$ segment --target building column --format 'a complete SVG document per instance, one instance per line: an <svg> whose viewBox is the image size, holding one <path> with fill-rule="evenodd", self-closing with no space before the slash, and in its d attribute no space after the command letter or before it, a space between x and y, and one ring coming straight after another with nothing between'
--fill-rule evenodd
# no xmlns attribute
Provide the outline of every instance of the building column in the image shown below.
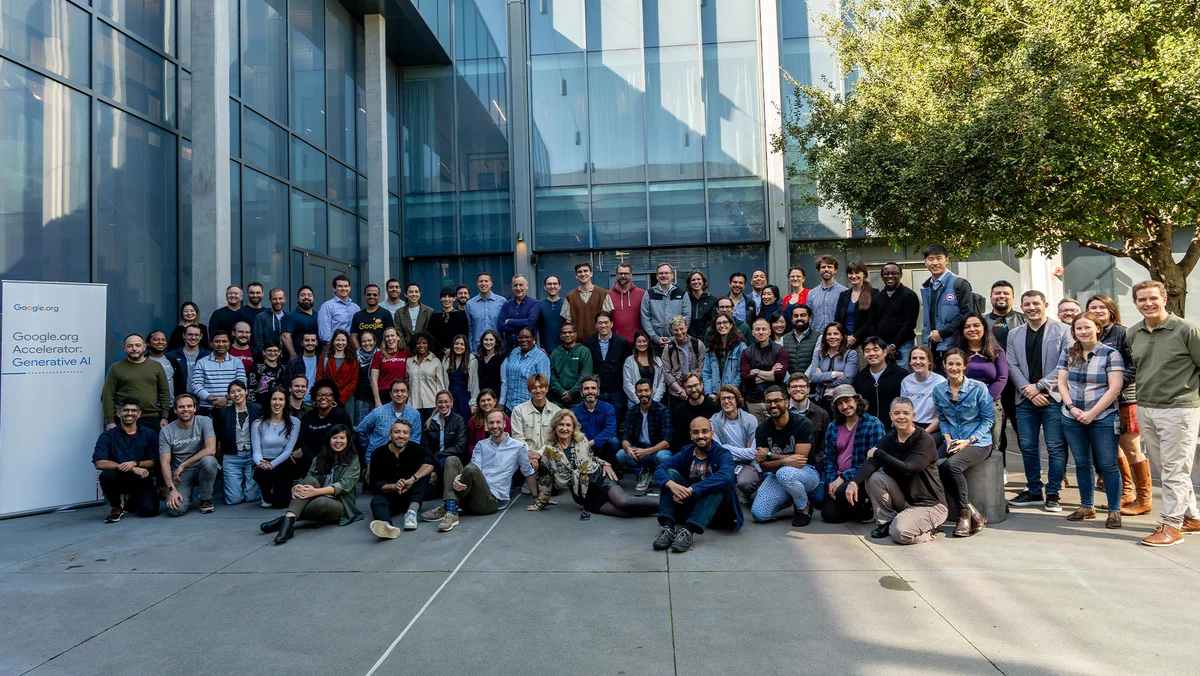
<svg viewBox="0 0 1200 676"><path fill-rule="evenodd" d="M386 22L383 14L369 14L364 17L365 33L366 88L367 210L367 261L361 261L364 267L360 278L364 284L375 283L381 286L390 277L388 159Z"/></svg>
<svg viewBox="0 0 1200 676"><path fill-rule="evenodd" d="M193 246L183 255L190 256L192 264L192 282L186 298L198 303L203 308L217 308L225 305L224 291L231 281L230 172L229 67L230 61L229 0L208 0L191 2L192 95L192 218Z"/></svg>
<svg viewBox="0 0 1200 676"><path fill-rule="evenodd" d="M533 203L530 136L532 125L529 98L529 82L526 4L520 0L508 3L509 59L510 92L509 101L510 181L512 240L514 244L514 273L528 276L531 287L537 283L532 277L532 207Z"/></svg>
<svg viewBox="0 0 1200 676"><path fill-rule="evenodd" d="M767 151L766 158L766 181L768 249L767 272L769 279L775 280L781 289L786 288L787 272L790 252L786 206L786 170L783 153L774 153ZM769 145L769 138L782 132L782 89L780 79L781 49L777 5L774 1L766 0L760 4L762 90L764 98L764 146Z"/></svg>

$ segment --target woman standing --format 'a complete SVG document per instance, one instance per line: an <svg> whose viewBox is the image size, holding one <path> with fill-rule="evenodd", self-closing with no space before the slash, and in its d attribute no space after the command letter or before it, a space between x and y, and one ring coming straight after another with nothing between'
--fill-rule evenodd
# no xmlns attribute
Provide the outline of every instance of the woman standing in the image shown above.
<svg viewBox="0 0 1200 676"><path fill-rule="evenodd" d="M1121 484L1117 462L1120 421L1117 400L1124 386L1124 363L1119 351L1100 342L1102 320L1094 314L1080 314L1071 322L1073 342L1060 358L1058 366L1058 388L1063 395L1062 408L1062 429L1067 445L1075 459L1081 505L1066 518L1072 521L1095 519L1093 466L1099 467L1108 499L1108 515L1105 525L1109 529L1121 528Z"/></svg>
<svg viewBox="0 0 1200 676"><path fill-rule="evenodd" d="M372 388L375 397L374 404L377 409L385 401L390 401L390 394L391 384L396 380L401 380L406 382L408 351L403 348L398 330L393 327L389 327L383 330L383 341L377 353L372 360L370 376Z"/></svg>
<svg viewBox="0 0 1200 676"><path fill-rule="evenodd" d="M194 325L199 327L201 334L200 349L209 350L208 327L200 322L200 312L197 304L191 301L186 301L180 306L179 321L170 334L167 346L167 351L172 351L184 346L184 334L187 327Z"/></svg>
<svg viewBox="0 0 1200 676"><path fill-rule="evenodd" d="M434 337L434 352L440 356L447 354L451 346L451 342L455 336L468 334L469 330L468 320L465 311L454 309L455 301L455 289L451 287L445 287L441 289L440 296L442 311L437 313L430 319L427 329Z"/></svg>
<svg viewBox="0 0 1200 676"><path fill-rule="evenodd" d="M485 388L479 392L475 409L470 417L466 419L467 451L468 455L472 452L479 441L489 436L486 426L487 413L498 406L498 396L493 390ZM505 431L511 433L511 421L506 413L505 418Z"/></svg>
<svg viewBox="0 0 1200 676"><path fill-rule="evenodd" d="M944 377L931 371L934 357L932 351L926 346L915 346L910 353L909 360L910 375L906 376L901 385L901 395L913 402L914 421L930 435L935 435L939 429L937 413L933 398L933 391L937 386L946 381Z"/></svg>
<svg viewBox="0 0 1200 676"><path fill-rule="evenodd" d="M300 420L287 414L288 392L279 386L270 392L266 414L251 424L250 437L254 468L252 476L258 486L264 508L271 507L282 508L288 504L295 472L295 461L302 452L298 446L300 430Z"/></svg>
<svg viewBox="0 0 1200 676"><path fill-rule="evenodd" d="M661 358L654 355L648 334L639 330L634 334L633 352L626 360L623 367L623 389L629 401L630 406L638 404L635 389L636 383L643 378L649 380L653 383L652 400L661 401L666 389L663 375Z"/></svg>
<svg viewBox="0 0 1200 676"><path fill-rule="evenodd" d="M831 399L825 395L838 386L851 384L858 372L857 353L849 349L846 340L846 330L841 324L835 321L825 327L821 341L814 350L813 359L806 372L810 382L812 394L820 405L832 414L833 410Z"/></svg>
<svg viewBox="0 0 1200 676"><path fill-rule="evenodd" d="M761 302L755 313L755 317L770 318L776 314L782 315L782 306L778 287L774 285L766 285L761 292Z"/></svg>
<svg viewBox="0 0 1200 676"><path fill-rule="evenodd" d="M480 389L477 368L477 361L469 351L468 341L466 335L457 335L452 342L450 352L444 363L444 376L453 399L453 411L461 416L464 421L470 418Z"/></svg>
<svg viewBox="0 0 1200 676"><path fill-rule="evenodd" d="M503 347L498 333L493 330L488 330L481 336L476 357L477 369L477 376L480 392L485 389L489 389L495 392L499 392L502 385L502 378L501 371L504 360Z"/></svg>
<svg viewBox="0 0 1200 676"><path fill-rule="evenodd" d="M687 290L691 297L691 311L689 319L689 335L696 338L703 340L711 325L713 317L716 299L709 293L707 279L703 272L694 269L687 275Z"/></svg>
<svg viewBox="0 0 1200 676"><path fill-rule="evenodd" d="M340 405L345 407L354 393L357 384L358 372L357 359L351 356L349 335L345 330L336 329L327 347L326 351L318 355L316 374L316 380L330 379L336 382L338 388L337 400Z"/></svg>
<svg viewBox="0 0 1200 676"><path fill-rule="evenodd" d="M982 316L973 312L966 316L958 332L955 345L967 355L965 377L984 384L993 400L994 426L992 431L993 445L998 448L1001 430L1004 424L1004 413L1001 401L1001 394L1008 380L1008 366L1005 353L994 337L991 323Z"/></svg>
<svg viewBox="0 0 1200 676"><path fill-rule="evenodd" d="M362 421L373 409L375 396L374 388L370 376L371 366L378 351L376 336L374 331L367 330L360 333L359 338L360 346L356 353L358 368L358 378L351 403L347 408L355 425Z"/></svg>
<svg viewBox="0 0 1200 676"><path fill-rule="evenodd" d="M278 532L274 544L282 544L293 538L295 522L300 519L325 524L347 525L363 518L355 503L355 489L360 476L360 466L358 457L351 443L350 430L346 425L334 425L324 446L317 455L307 476L291 490L292 500L284 516L261 524L260 529L263 533Z"/></svg>
<svg viewBox="0 0 1200 676"><path fill-rule="evenodd" d="M573 412L564 408L551 417L552 439L538 451L540 457L537 470L539 492L534 504L527 507L527 511L541 511L553 503L550 498L555 491L570 490L573 500L586 512L594 512L616 517L636 517L654 515L658 509L658 500L651 498L630 496L619 483L615 472L610 464L595 455Z"/></svg>
<svg viewBox="0 0 1200 676"><path fill-rule="evenodd" d="M780 312L775 312L767 317L771 327L771 339L773 343L782 346L784 337L788 331L787 324Z"/></svg>
<svg viewBox="0 0 1200 676"><path fill-rule="evenodd" d="M966 470L985 461L992 451L992 433L994 422L994 405L987 388L981 383L966 377L966 357L963 351L955 348L947 351L943 359L946 380L935 388L933 394L947 456L939 465L942 482L947 492L958 504L958 519L953 532L955 537L968 537L982 530L987 521L970 502L965 474Z"/></svg>
<svg viewBox="0 0 1200 676"><path fill-rule="evenodd" d="M235 380L227 388L229 405L216 411L212 421L217 439L223 476L224 497L227 504L231 505L259 500L260 491L253 480L253 472L251 428L254 422L263 416L263 408L256 403L248 402L248 389L243 381Z"/></svg>
<svg viewBox="0 0 1200 676"><path fill-rule="evenodd" d="M848 347L857 348L869 335L869 312L874 292L871 284L867 281L868 271L866 265L859 261L853 261L848 265L846 274L850 287L839 296L835 312L835 321L843 325Z"/></svg>
<svg viewBox="0 0 1200 676"><path fill-rule="evenodd" d="M1136 368L1128 345L1126 327L1122 326L1117 303L1108 296L1096 295L1087 300L1086 311L1095 315L1103 323L1100 341L1118 351L1124 363L1124 386L1117 400L1121 423L1121 434L1118 441L1118 465L1122 478L1121 514L1131 516L1146 514L1152 509L1152 487L1150 462L1140 449L1140 429L1137 418L1136 387Z"/></svg>
<svg viewBox="0 0 1200 676"><path fill-rule="evenodd" d="M731 317L723 314L716 317L707 337L707 350L703 367L703 378L705 392L712 400L717 401L717 392L727 385L737 388L741 387L740 358L745 346L743 335L734 329Z"/></svg>
<svg viewBox="0 0 1200 676"><path fill-rule="evenodd" d="M408 360L407 369L409 384L410 398L408 403L419 411L423 427L435 409L437 392L447 389L444 367L441 360L432 354L432 338L428 333L418 332L412 336L413 354Z"/></svg>
<svg viewBox="0 0 1200 676"><path fill-rule="evenodd" d="M788 277L790 292L782 298L783 315L788 324L788 331L792 330L792 308L797 305L806 304L809 290L803 287L806 276L804 270L797 266L789 268Z"/></svg>

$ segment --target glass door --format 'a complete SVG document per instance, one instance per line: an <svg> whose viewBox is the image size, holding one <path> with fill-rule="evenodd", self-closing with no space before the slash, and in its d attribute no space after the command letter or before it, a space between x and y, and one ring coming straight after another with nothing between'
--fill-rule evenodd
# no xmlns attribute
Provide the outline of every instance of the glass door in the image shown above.
<svg viewBox="0 0 1200 676"><path fill-rule="evenodd" d="M341 261L306 252L295 251L293 255L294 262L301 262L298 271L301 277L301 284L309 286L313 289L314 297L314 307L318 307L332 296L332 280L339 275L345 275L351 279L351 266ZM299 257L301 261L294 260Z"/></svg>

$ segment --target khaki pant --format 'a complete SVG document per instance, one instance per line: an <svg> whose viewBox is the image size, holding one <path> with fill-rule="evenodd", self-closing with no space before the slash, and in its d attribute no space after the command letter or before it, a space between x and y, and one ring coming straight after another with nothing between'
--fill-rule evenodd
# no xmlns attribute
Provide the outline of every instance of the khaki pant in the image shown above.
<svg viewBox="0 0 1200 676"><path fill-rule="evenodd" d="M443 473L444 499L457 501L460 512L464 511L478 515L489 515L498 511L499 503L492 494L486 480L477 466L473 464L464 465L458 456L451 456L446 459ZM461 475L460 481L466 485L466 490L458 491L453 488L453 479Z"/></svg>
<svg viewBox="0 0 1200 676"><path fill-rule="evenodd" d="M881 524L891 522L890 533L892 539L898 544L904 545L924 543L933 539L933 533L947 518L947 507L943 504L927 507L908 506L903 493L896 481L881 471L876 471L866 480L865 487L874 507L876 521Z"/></svg>
<svg viewBox="0 0 1200 676"><path fill-rule="evenodd" d="M749 413L754 416L759 424L765 422L769 416L766 405L765 403L755 403L747 402L746 406Z"/></svg>
<svg viewBox="0 0 1200 676"><path fill-rule="evenodd" d="M1200 408L1179 408L1167 409L1138 406L1138 418L1146 453L1152 462L1160 466L1163 502L1162 523L1181 529L1184 518L1194 519L1200 518L1191 477L1196 450L1197 437L1200 432Z"/></svg>
<svg viewBox="0 0 1200 676"><path fill-rule="evenodd" d="M342 503L339 499L329 496L319 496L314 498L302 499L294 498L289 505L288 510L296 515L297 521L310 521L335 525L339 523L345 509ZM315 488L321 488L320 483L313 478L306 478L298 484L311 486Z"/></svg>

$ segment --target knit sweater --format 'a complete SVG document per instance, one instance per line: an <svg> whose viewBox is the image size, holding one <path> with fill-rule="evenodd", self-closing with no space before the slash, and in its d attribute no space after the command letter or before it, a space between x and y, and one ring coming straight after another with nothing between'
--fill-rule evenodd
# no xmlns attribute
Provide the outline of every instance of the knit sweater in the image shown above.
<svg viewBox="0 0 1200 676"><path fill-rule="evenodd" d="M170 397L168 383L165 371L159 363L148 358L138 363L124 359L110 366L101 391L102 419L107 422L113 419L118 401L126 397L133 397L139 399L143 415L150 417L165 417L170 409Z"/></svg>

